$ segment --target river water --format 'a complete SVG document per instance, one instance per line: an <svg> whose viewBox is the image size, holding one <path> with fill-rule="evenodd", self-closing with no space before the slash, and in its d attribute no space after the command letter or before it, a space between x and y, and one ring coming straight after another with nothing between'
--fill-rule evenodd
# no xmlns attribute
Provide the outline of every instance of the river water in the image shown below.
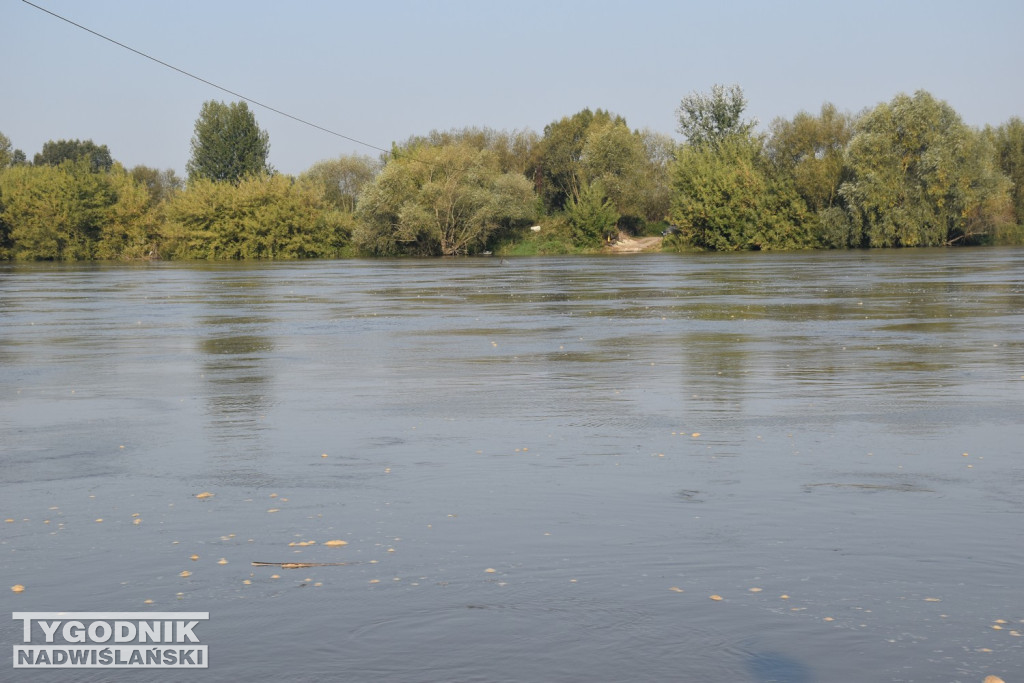
<svg viewBox="0 0 1024 683"><path fill-rule="evenodd" d="M4 611L209 611L196 633L209 648L209 669L188 673L189 681L979 681L990 673L1019 681L1024 664L1024 249L953 249L880 252L269 263L0 266L0 560ZM1 660L4 681L182 681L171 671L23 670ZM0 620L0 643L21 644L21 622ZM279 563L329 564L289 569Z"/></svg>

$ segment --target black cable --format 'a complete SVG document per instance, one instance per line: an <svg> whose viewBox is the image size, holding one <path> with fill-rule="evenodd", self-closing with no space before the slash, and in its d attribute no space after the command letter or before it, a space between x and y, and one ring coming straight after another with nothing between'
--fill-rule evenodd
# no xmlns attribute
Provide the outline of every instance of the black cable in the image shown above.
<svg viewBox="0 0 1024 683"><path fill-rule="evenodd" d="M300 123L349 141L387 154L391 154L391 151L342 134L285 112L219 85L147 54L73 21L27 0L21 0L26 4L54 17L118 46L191 78L270 111Z"/></svg>

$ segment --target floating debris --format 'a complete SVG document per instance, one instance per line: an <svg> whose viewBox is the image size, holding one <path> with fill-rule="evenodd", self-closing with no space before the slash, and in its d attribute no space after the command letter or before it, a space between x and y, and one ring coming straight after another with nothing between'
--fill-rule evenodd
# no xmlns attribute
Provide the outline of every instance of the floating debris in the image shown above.
<svg viewBox="0 0 1024 683"><path fill-rule="evenodd" d="M11 591L17 593L24 592L25 590L25 586L21 584L17 584L11 587Z"/></svg>
<svg viewBox="0 0 1024 683"><path fill-rule="evenodd" d="M266 511L269 513L275 513L280 511L279 508L271 508Z"/></svg>
<svg viewBox="0 0 1024 683"><path fill-rule="evenodd" d="M925 600L923 601L932 602L941 602L941 598L931 597L927 597L923 599Z"/></svg>
<svg viewBox="0 0 1024 683"><path fill-rule="evenodd" d="M319 567L334 566L346 566L353 563L347 562L330 562L326 563L312 562L266 562L252 561L251 566L273 566L285 569L293 569Z"/></svg>
<svg viewBox="0 0 1024 683"><path fill-rule="evenodd" d="M710 596L710 599L714 601L721 601L725 598L719 595L715 594Z"/></svg>
<svg viewBox="0 0 1024 683"><path fill-rule="evenodd" d="M222 559L218 560L217 564L221 565L225 565L228 564L228 560L227 562L226 558L220 558Z"/></svg>
<svg viewBox="0 0 1024 683"><path fill-rule="evenodd" d="M193 561L197 561L201 558L200 557L198 554L194 554L190 556L189 559Z"/></svg>
<svg viewBox="0 0 1024 683"><path fill-rule="evenodd" d="M756 593L762 592L763 589L758 587L751 587L753 588L748 588L749 592Z"/></svg>
<svg viewBox="0 0 1024 683"><path fill-rule="evenodd" d="M183 578L191 576L192 572L187 570L185 570L181 572L180 571L179 576Z"/></svg>
<svg viewBox="0 0 1024 683"><path fill-rule="evenodd" d="M485 571L485 573L496 573L497 570L493 568L487 568L483 571Z"/></svg>
<svg viewBox="0 0 1024 683"><path fill-rule="evenodd" d="M984 679L983 683L1006 683L1003 679L997 676L989 675Z"/></svg>
<svg viewBox="0 0 1024 683"><path fill-rule="evenodd" d="M347 545L347 541L341 540L331 540L324 543L325 546L330 547L341 547Z"/></svg>
<svg viewBox="0 0 1024 683"><path fill-rule="evenodd" d="M206 491L195 495L195 499L196 498L200 500L211 498L216 494Z"/></svg>
<svg viewBox="0 0 1024 683"><path fill-rule="evenodd" d="M669 589L670 591L680 593L684 592L684 590L677 586L671 586Z"/></svg>

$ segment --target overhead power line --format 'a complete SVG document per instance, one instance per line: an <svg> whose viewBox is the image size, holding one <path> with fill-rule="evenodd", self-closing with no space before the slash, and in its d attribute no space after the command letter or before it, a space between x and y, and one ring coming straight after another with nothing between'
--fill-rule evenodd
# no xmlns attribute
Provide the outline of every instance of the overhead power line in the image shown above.
<svg viewBox="0 0 1024 683"><path fill-rule="evenodd" d="M227 88L180 68L168 63L89 28L27 0L21 0L26 4L67 23L100 38L174 71L255 105L310 127L368 148L390 154L390 150L362 141L293 115Z"/></svg>

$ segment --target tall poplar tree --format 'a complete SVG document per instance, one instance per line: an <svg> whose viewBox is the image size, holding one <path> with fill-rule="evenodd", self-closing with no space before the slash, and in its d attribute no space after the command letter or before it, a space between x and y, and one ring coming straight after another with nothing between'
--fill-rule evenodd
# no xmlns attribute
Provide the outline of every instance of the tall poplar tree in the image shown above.
<svg viewBox="0 0 1024 683"><path fill-rule="evenodd" d="M269 153L269 135L257 125L255 117L244 101L227 104L212 100L204 103L196 123L191 143L191 157L186 166L190 181L201 178L237 183L246 176L272 172L267 160Z"/></svg>

